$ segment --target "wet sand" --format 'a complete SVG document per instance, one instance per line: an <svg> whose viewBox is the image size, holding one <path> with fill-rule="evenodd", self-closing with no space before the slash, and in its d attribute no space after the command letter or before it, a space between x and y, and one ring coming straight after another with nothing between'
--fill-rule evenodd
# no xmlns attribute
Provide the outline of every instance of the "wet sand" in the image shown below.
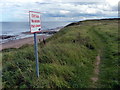
<svg viewBox="0 0 120 90"><path fill-rule="evenodd" d="M16 40L12 40L2 44L0 44L0 51L4 49L11 48L18 48L26 44L33 44L34 42L34 37L29 37L25 38ZM37 36L38 42L43 40L43 36L45 40L46 39L50 37L51 36L43 35L41 36Z"/></svg>

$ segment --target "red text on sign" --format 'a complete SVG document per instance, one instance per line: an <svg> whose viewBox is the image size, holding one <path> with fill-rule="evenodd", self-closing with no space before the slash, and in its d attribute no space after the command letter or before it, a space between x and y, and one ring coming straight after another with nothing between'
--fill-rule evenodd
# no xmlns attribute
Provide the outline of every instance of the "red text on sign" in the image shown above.
<svg viewBox="0 0 120 90"><path fill-rule="evenodd" d="M40 27L42 25L31 25L31 28Z"/></svg>
<svg viewBox="0 0 120 90"><path fill-rule="evenodd" d="M39 20L31 20L33 24L34 23L39 23L41 21Z"/></svg>
<svg viewBox="0 0 120 90"><path fill-rule="evenodd" d="M32 13L32 18L39 18L39 15L33 14Z"/></svg>

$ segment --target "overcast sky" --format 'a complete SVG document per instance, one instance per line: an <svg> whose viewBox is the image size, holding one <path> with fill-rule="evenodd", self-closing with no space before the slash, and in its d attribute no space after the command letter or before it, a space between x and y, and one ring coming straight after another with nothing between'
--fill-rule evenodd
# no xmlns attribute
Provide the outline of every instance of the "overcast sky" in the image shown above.
<svg viewBox="0 0 120 90"><path fill-rule="evenodd" d="M25 22L29 21L29 11L37 11L41 12L42 16L42 20L45 21L78 21L88 19L105 18L114 18L118 17L118 1L120 0L0 0L0 22L3 21L18 21L20 22L25 21Z"/></svg>

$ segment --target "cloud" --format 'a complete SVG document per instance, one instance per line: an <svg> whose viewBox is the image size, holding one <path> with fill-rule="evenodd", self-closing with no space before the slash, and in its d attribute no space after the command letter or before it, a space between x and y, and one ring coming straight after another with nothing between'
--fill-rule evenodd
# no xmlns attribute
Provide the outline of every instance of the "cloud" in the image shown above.
<svg viewBox="0 0 120 90"><path fill-rule="evenodd" d="M69 14L71 12L67 10L60 10L60 13L63 14Z"/></svg>
<svg viewBox="0 0 120 90"><path fill-rule="evenodd" d="M117 5L119 0L1 0L0 6L3 17L3 21L7 21L5 20L12 21L28 21L29 13L29 11L37 11L42 12L42 16L43 20L48 20L46 21L53 20L61 20L62 17L62 20L75 20L84 19L89 17L90 18L99 17L97 18L110 17L117 17L118 13L118 7ZM2 21L1 19L0 21Z"/></svg>
<svg viewBox="0 0 120 90"><path fill-rule="evenodd" d="M119 0L106 0L106 4L107 3L113 6L118 5Z"/></svg>

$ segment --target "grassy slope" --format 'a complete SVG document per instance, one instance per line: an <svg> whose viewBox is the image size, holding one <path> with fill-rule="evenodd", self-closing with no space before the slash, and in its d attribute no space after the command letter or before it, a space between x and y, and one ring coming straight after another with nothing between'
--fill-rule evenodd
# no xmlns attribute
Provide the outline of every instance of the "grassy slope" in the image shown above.
<svg viewBox="0 0 120 90"><path fill-rule="evenodd" d="M96 85L96 87L111 87L109 88L117 87L120 85L118 82L119 77L118 76L118 67L119 69L118 60L118 55L120 52L118 54L118 21L116 20L103 20L99 21L95 20L97 21L85 21L76 23L68 26L64 28L58 33L51 37L52 38L47 39L47 43L44 47L43 43L39 43L39 52L40 72L40 76L41 77L37 78L35 72L35 67L34 50L33 46L29 45L24 46L18 49L8 49L3 51L3 86L6 87L11 87L16 88L18 87L23 88L27 87L40 88L47 87L45 88L61 87L65 87L69 88L71 87L78 88L76 87L87 88L93 86L90 78L93 76L94 63L96 59L96 57L100 52L101 58L99 80Z"/></svg>
<svg viewBox="0 0 120 90"><path fill-rule="evenodd" d="M0 89L2 89L2 53L0 53L0 59L1 57L0 64Z"/></svg>

